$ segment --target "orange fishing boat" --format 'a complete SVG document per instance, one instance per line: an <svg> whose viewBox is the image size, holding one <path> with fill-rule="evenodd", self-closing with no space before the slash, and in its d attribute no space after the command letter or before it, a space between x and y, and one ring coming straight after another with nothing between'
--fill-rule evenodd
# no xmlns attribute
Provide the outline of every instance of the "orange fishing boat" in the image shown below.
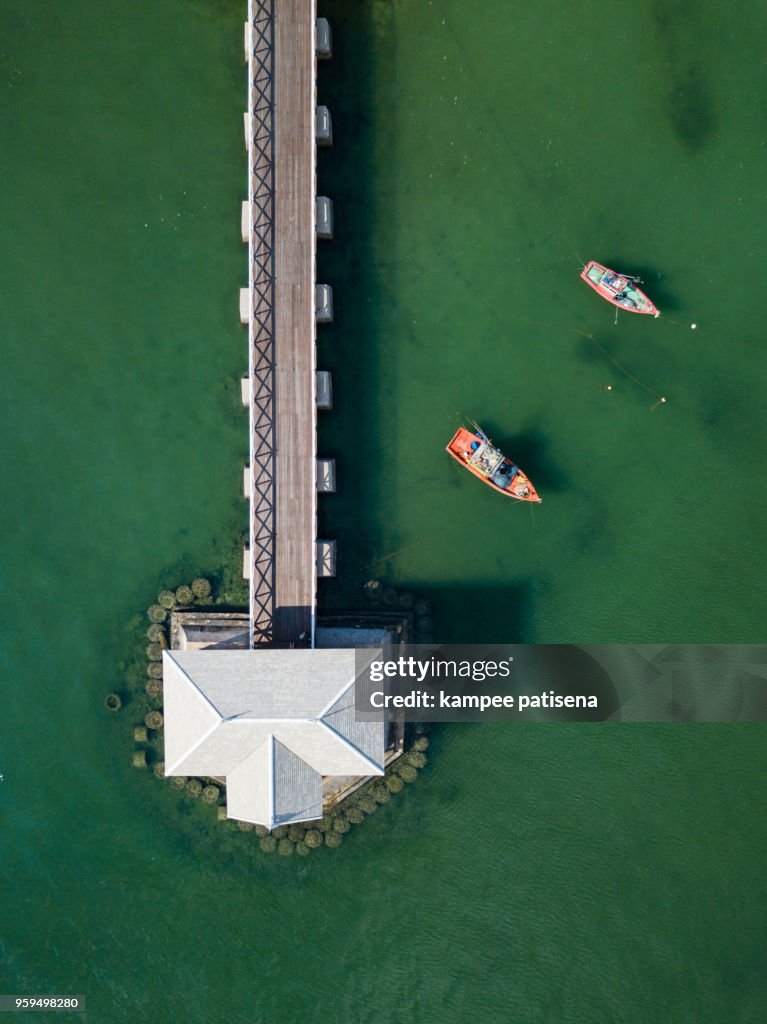
<svg viewBox="0 0 767 1024"><path fill-rule="evenodd" d="M651 315L656 318L660 316L660 312L648 297L636 285L641 282L638 277L619 273L591 260L586 266L580 276L588 285L609 302L618 308L641 314Z"/></svg>
<svg viewBox="0 0 767 1024"><path fill-rule="evenodd" d="M461 426L446 447L446 451L463 466L485 483L506 496L522 501L536 502L540 503L541 499L527 476L495 446L479 427L475 424L476 433Z"/></svg>

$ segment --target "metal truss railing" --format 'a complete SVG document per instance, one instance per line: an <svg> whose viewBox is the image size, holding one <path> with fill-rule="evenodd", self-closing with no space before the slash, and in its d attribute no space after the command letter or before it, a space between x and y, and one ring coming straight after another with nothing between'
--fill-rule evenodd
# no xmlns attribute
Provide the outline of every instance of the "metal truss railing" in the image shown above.
<svg viewBox="0 0 767 1024"><path fill-rule="evenodd" d="M250 627L251 647L269 643L273 635L274 595L275 482L274 325L274 286L273 241L274 221L273 46L274 30L272 0L248 0L248 18L250 29L248 55L248 190L250 225L248 251L250 300L249 337L251 498L250 503Z"/></svg>

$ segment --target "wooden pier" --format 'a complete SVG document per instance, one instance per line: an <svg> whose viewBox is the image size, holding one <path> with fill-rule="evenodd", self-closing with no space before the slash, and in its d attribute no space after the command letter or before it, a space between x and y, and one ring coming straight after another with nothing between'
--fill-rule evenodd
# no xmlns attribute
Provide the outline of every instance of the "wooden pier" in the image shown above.
<svg viewBox="0 0 767 1024"><path fill-rule="evenodd" d="M316 577L315 190L315 111L316 107L315 4L310 0L249 0L245 38L249 83L245 128L248 153L248 210L243 212L242 234L248 245L250 303L241 298L240 307L248 322L250 387L242 392L249 399L251 454L246 486L250 486L250 543L246 555L249 571L252 645L313 644L316 613Z"/></svg>

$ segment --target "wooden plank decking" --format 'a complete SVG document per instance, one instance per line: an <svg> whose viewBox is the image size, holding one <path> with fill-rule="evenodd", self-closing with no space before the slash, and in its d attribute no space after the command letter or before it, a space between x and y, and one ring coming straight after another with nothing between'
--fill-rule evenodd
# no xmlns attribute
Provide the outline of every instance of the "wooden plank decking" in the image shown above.
<svg viewBox="0 0 767 1024"><path fill-rule="evenodd" d="M315 343L314 283L315 276L314 204L315 182L314 118L315 100L314 0L279 0L274 5L274 282L275 386L276 410L276 501L274 643L286 643L311 638L315 607L316 470Z"/></svg>
<svg viewBox="0 0 767 1024"><path fill-rule="evenodd" d="M251 519L249 565L252 644L299 644L312 640L316 601L316 542L315 261L315 107L314 0L249 0L249 31L245 32L250 80L248 98L249 207L243 229L249 245L249 303L251 462Z"/></svg>

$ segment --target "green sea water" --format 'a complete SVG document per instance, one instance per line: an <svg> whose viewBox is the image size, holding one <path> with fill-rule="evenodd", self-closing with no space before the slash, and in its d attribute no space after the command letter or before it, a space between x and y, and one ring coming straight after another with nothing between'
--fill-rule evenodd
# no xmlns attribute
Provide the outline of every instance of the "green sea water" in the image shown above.
<svg viewBox="0 0 767 1024"><path fill-rule="evenodd" d="M262 857L248 836L213 828L189 803L130 766L132 707L112 718L103 709L103 694L119 687L142 610L160 587L205 571L232 590L246 516L240 496L247 430L238 390L246 355L236 296L246 274L238 217L244 186L242 4L211 0L58 4L0 0L0 180L4 199L0 249L1 441L2 714L0 718L0 991L84 993L91 1021L423 1022L757 1022L765 1016L764 733L760 726L449 727L436 734L420 782L348 836L342 848L288 861ZM320 248L320 278L335 285L336 324L321 329L319 365L334 372L335 409L321 420L320 450L338 458L340 492L321 501L322 533L339 538L339 578L320 593L326 609L361 604L360 584L373 576L428 596L444 640L762 642L765 602L758 567L764 546L761 405L767 367L759 323L765 26L760 4L639 3L624 15L597 5L332 2L335 58L320 69L319 96L334 112L335 147L320 154L320 189L336 200L336 240ZM476 418L529 473L545 500L539 508L507 507L443 454L460 414ZM665 318L618 317L577 279L581 261L592 258L641 274Z"/></svg>

